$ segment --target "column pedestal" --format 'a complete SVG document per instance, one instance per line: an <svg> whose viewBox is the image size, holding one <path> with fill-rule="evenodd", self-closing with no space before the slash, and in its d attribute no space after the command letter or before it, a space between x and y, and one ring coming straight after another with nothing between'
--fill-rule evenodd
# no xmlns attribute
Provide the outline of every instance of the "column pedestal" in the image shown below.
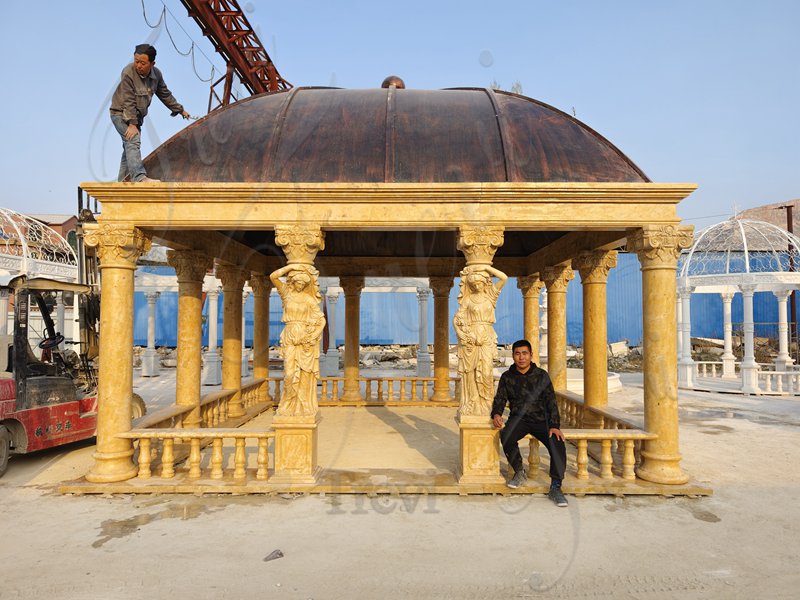
<svg viewBox="0 0 800 600"><path fill-rule="evenodd" d="M147 348L140 354L141 364L141 375L144 377L155 377L159 375L160 357L155 349Z"/></svg>
<svg viewBox="0 0 800 600"><path fill-rule="evenodd" d="M275 465L274 474L270 480L274 483L284 483L302 485L312 485L316 483L320 470L317 461L317 441L318 425L321 419L319 415L307 417L277 416L273 419L272 427L275 431Z"/></svg>
<svg viewBox="0 0 800 600"><path fill-rule="evenodd" d="M495 428L489 418L481 416L467 416L461 415L456 420L459 425L459 439L460 445L459 462L456 476L459 484L502 484L506 481L500 473L499 438L499 430Z"/></svg>

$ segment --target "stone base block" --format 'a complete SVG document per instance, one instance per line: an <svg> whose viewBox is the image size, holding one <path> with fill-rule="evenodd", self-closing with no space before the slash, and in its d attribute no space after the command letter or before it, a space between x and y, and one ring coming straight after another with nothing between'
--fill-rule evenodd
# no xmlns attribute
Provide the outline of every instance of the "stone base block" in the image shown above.
<svg viewBox="0 0 800 600"><path fill-rule="evenodd" d="M222 380L221 373L221 356L216 352L207 352L204 356L204 363L202 368L201 381L202 385L220 385Z"/></svg>
<svg viewBox="0 0 800 600"><path fill-rule="evenodd" d="M141 356L141 375L144 377L154 377L158 376L160 363L160 357L155 350L145 350Z"/></svg>
<svg viewBox="0 0 800 600"><path fill-rule="evenodd" d="M298 417L276 416L273 420L272 426L275 431L275 462L274 475L269 479L276 483L305 484L312 485L316 483L320 472L317 462L317 432L319 417Z"/></svg>
<svg viewBox="0 0 800 600"><path fill-rule="evenodd" d="M460 454L457 475L459 484L501 484L505 481L500 472L499 451L499 431L492 424L488 417L479 417L461 416L457 419L460 431Z"/></svg>

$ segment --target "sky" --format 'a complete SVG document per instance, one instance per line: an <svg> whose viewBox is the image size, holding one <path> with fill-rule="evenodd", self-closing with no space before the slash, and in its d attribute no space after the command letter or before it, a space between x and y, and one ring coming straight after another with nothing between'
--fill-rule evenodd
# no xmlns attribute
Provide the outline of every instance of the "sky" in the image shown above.
<svg viewBox="0 0 800 600"><path fill-rule="evenodd" d="M800 198L800 0L619 0L435 1L239 1L282 76L296 86L377 87L389 73L401 76L409 88L488 87L495 83L507 90L518 82L524 94L570 113L614 143L655 182L695 182L700 188L678 206L680 218L700 229L728 218L737 210ZM210 72L218 76L225 66L178 0L42 0L4 4L1 13L6 26L0 41L5 68L6 91L0 98L1 206L30 214L77 212L76 189L80 181L116 179L122 145L107 116L111 95L136 44L147 41L158 48L157 64L176 98L194 115L206 114ZM145 155L187 125L154 99L144 127L143 150ZM162 25L154 26L167 8Z"/></svg>

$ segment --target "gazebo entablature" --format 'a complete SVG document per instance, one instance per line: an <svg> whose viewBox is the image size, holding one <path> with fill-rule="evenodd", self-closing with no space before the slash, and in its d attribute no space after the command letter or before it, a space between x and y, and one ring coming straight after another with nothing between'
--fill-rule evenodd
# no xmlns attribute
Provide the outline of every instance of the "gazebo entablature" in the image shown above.
<svg viewBox="0 0 800 600"><path fill-rule="evenodd" d="M645 439L636 475L643 480L666 485L685 483L677 441L676 351L674 319L677 255L691 243L691 227L680 226L675 206L696 187L690 184L621 183L285 184L217 183L110 184L86 183L82 188L104 203L94 235L117 245L116 237L157 240L177 253L189 253L205 266L213 261L225 292L222 387L242 390L238 366L241 349L241 293L246 281L267 301L257 305L256 325L263 339L270 288L276 286L284 303L285 333L301 321L304 341L281 340L288 373L275 419L275 484L314 485L320 472L316 459L318 413L315 382L319 377L319 338L321 334L320 277L338 277L345 296L345 397L359 398L357 376L358 302L367 277L426 277L434 295L434 400L450 400L447 362L448 298L455 276L462 275L462 295L491 292L469 282L478 276L498 291L508 276L516 277L525 301L525 334L530 340L538 329L538 295L544 285L548 295L548 366L562 401L570 401L566 390L566 286L577 270L583 285L587 348L586 412L602 410L606 403L605 283L619 247L638 254L643 271L644 363ZM461 432L460 485L482 489L502 483L487 401L493 392L476 387L462 393L459 412ZM131 476L130 438L119 438L131 426L99 419L97 465L89 477L92 481L119 481ZM380 248L340 255L325 249L343 247L360 236L373 241L386 232L391 240L443 231L458 249L418 257ZM468 338L495 316L469 317L468 301L461 298L456 330ZM103 284L132 297L133 287L113 261L104 265ZM120 323L129 318L123 311L107 317L120 322L113 343L118 350L131 336ZM198 303L188 302L179 322L199 323ZM198 271L187 275L187 295L195 294L203 280ZM229 408L233 417L244 412L243 400L234 398ZM200 402L193 383L183 397ZM120 389L99 400L113 406ZM131 258L142 246L122 243ZM459 367L464 389L473 375ZM603 426L589 417L578 426ZM632 454L624 471L633 478Z"/></svg>

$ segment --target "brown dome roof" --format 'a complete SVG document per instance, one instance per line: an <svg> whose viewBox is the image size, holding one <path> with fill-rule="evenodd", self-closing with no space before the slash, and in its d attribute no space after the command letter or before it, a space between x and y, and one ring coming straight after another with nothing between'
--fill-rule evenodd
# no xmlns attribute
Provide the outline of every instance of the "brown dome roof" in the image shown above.
<svg viewBox="0 0 800 600"><path fill-rule="evenodd" d="M284 92L255 96L214 112L172 137L144 160L149 176L167 181L218 182L648 182L646 175L611 143L578 120L546 104L519 95L482 88L433 90L397 89L341 89L300 87Z"/></svg>

